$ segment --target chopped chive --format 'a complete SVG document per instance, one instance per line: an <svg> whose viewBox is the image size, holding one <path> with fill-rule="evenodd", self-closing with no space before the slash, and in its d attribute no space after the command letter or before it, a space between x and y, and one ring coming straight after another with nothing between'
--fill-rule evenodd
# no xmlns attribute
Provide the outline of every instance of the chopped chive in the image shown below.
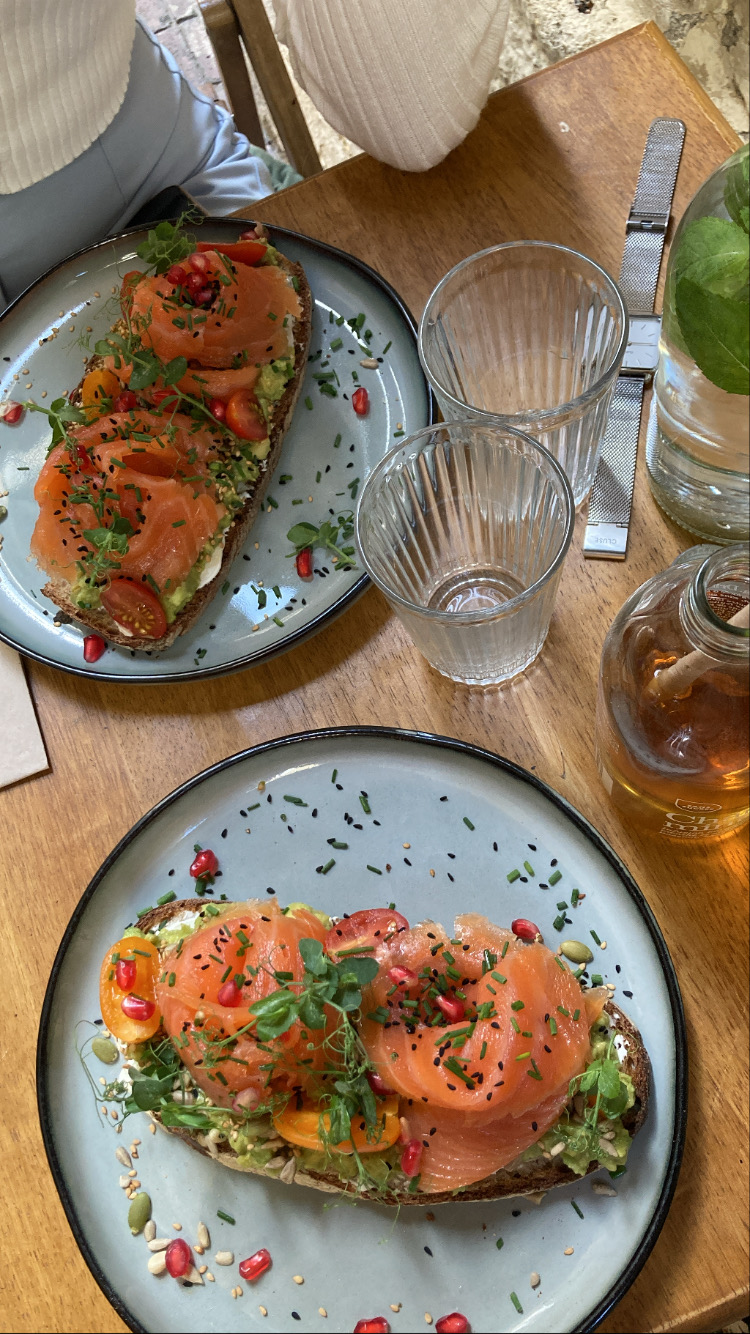
<svg viewBox="0 0 750 1334"><path fill-rule="evenodd" d="M573 1014L573 1019L576 1023L580 1018L581 1011L577 1008Z"/></svg>
<svg viewBox="0 0 750 1334"><path fill-rule="evenodd" d="M382 875L382 871L378 868L367 863L367 869L370 871L379 875Z"/></svg>
<svg viewBox="0 0 750 1334"><path fill-rule="evenodd" d="M515 881L520 878L520 870L514 868L507 876L507 881L510 883L516 882Z"/></svg>
<svg viewBox="0 0 750 1334"><path fill-rule="evenodd" d="M312 410L313 406L311 396L307 395L304 401L306 406L308 410Z"/></svg>
<svg viewBox="0 0 750 1334"><path fill-rule="evenodd" d="M376 1010L367 1014L366 1017L382 1025L383 1025L389 1020L389 1012L386 1007L379 1006Z"/></svg>
<svg viewBox="0 0 750 1334"><path fill-rule="evenodd" d="M173 987L176 982L176 975L174 972L170 972L168 978L168 986Z"/></svg>
<svg viewBox="0 0 750 1334"><path fill-rule="evenodd" d="M338 772L337 768L332 771L331 778L331 783L335 783L337 776Z"/></svg>
<svg viewBox="0 0 750 1334"><path fill-rule="evenodd" d="M144 916L148 913L152 911L152 907L147 907L137 911L136 917L139 919Z"/></svg>
<svg viewBox="0 0 750 1334"><path fill-rule="evenodd" d="M523 865L525 869L529 875L534 876L535 874L534 869L528 861L524 861Z"/></svg>
<svg viewBox="0 0 750 1334"><path fill-rule="evenodd" d="M342 437L340 433L336 435L334 442L334 448L338 448L340 446Z"/></svg>
<svg viewBox="0 0 750 1334"><path fill-rule="evenodd" d="M523 1314L523 1308L515 1292L511 1291L510 1298L515 1308L519 1314Z"/></svg>
<svg viewBox="0 0 750 1334"><path fill-rule="evenodd" d="M343 340L339 337L334 338L330 345L331 350L334 351L339 350L343 345Z"/></svg>
<svg viewBox="0 0 750 1334"><path fill-rule="evenodd" d="M574 888L571 893L571 903L574 908L576 906L581 896L580 891L576 888Z"/></svg>
<svg viewBox="0 0 750 1334"><path fill-rule="evenodd" d="M150 959L152 957L150 953L133 947L131 952L135 955L138 955L142 957Z"/></svg>
<svg viewBox="0 0 750 1334"><path fill-rule="evenodd" d="M559 1013L566 1017L570 1017L570 1011L566 1008L560 1005L556 1007Z"/></svg>
<svg viewBox="0 0 750 1334"><path fill-rule="evenodd" d="M237 1222L234 1218L222 1210L217 1210L217 1217L230 1224L234 1225Z"/></svg>
<svg viewBox="0 0 750 1334"><path fill-rule="evenodd" d="M515 1056L516 1061L521 1061L521 1060L529 1058L531 1054L530 1051L526 1051Z"/></svg>
<svg viewBox="0 0 750 1334"><path fill-rule="evenodd" d="M328 840L331 847L337 850L345 850L349 847L348 843L340 841L333 839Z"/></svg>
<svg viewBox="0 0 750 1334"><path fill-rule="evenodd" d="M392 345L392 340L389 340L389 341L383 349L382 353L383 357L389 350Z"/></svg>
<svg viewBox="0 0 750 1334"><path fill-rule="evenodd" d="M603 985L603 976L599 973L595 973L591 975L591 982L593 986L599 986Z"/></svg>
<svg viewBox="0 0 750 1334"><path fill-rule="evenodd" d="M266 498L266 503L274 509L278 509L278 503L272 496L268 495Z"/></svg>
<svg viewBox="0 0 750 1334"><path fill-rule="evenodd" d="M571 1200L571 1204L574 1209L580 1218L584 1219L584 1214L575 1200Z"/></svg>
<svg viewBox="0 0 750 1334"><path fill-rule="evenodd" d="M277 616L273 616L272 619L273 621L278 627L283 628L285 623Z"/></svg>
<svg viewBox="0 0 750 1334"><path fill-rule="evenodd" d="M228 966L220 978L220 982L223 984L229 977L232 972L232 965Z"/></svg>
<svg viewBox="0 0 750 1334"><path fill-rule="evenodd" d="M511 1017L510 1021L513 1028L516 1033L520 1033L520 1026L515 1018L516 1017Z"/></svg>
<svg viewBox="0 0 750 1334"><path fill-rule="evenodd" d="M365 814L371 814L371 810L368 799L364 794L360 794L359 799L360 803Z"/></svg>
<svg viewBox="0 0 750 1334"><path fill-rule="evenodd" d="M331 858L327 863L319 868L319 872L324 875L328 873L335 864L335 859Z"/></svg>
<svg viewBox="0 0 750 1334"><path fill-rule="evenodd" d="M548 1021L551 1035L556 1036L558 1031L556 1021L553 1016L550 1016Z"/></svg>
<svg viewBox="0 0 750 1334"><path fill-rule="evenodd" d="M447 1058L443 1062L443 1067L455 1076L461 1079L466 1085L468 1090L473 1091L475 1087L474 1081L462 1070L456 1058L452 1056Z"/></svg>
<svg viewBox="0 0 750 1334"><path fill-rule="evenodd" d="M550 886L553 886L561 880L562 874L559 870L555 870L548 878L548 882Z"/></svg>
<svg viewBox="0 0 750 1334"><path fill-rule="evenodd" d="M248 809L248 813L260 807L260 802L257 802L247 808Z"/></svg>
<svg viewBox="0 0 750 1334"><path fill-rule="evenodd" d="M204 912L209 915L214 916L219 915L219 909L214 905L210 903L205 904Z"/></svg>
<svg viewBox="0 0 750 1334"><path fill-rule="evenodd" d="M567 909L568 905L565 901L561 901L556 904L558 910L563 911Z"/></svg>
<svg viewBox="0 0 750 1334"><path fill-rule="evenodd" d="M501 956L501 960L505 958L509 945L509 941L506 940L503 945Z"/></svg>
<svg viewBox="0 0 750 1334"><path fill-rule="evenodd" d="M490 975L494 980L501 984L505 984L507 982L507 978L503 975L495 971L493 971Z"/></svg>
<svg viewBox="0 0 750 1334"><path fill-rule="evenodd" d="M487 1042L483 1040L480 1051L480 1056L479 1058L480 1062L484 1060L486 1054L487 1048Z"/></svg>
<svg viewBox="0 0 750 1334"><path fill-rule="evenodd" d="M511 1009L517 1011L525 1008L523 1000L516 1000L511 1003Z"/></svg>
<svg viewBox="0 0 750 1334"><path fill-rule="evenodd" d="M290 795L284 795L282 800L301 807L307 807L308 804L302 799L298 797Z"/></svg>
<svg viewBox="0 0 750 1334"><path fill-rule="evenodd" d="M564 915L558 915L553 922L553 926L557 931L561 931L565 924L565 920Z"/></svg>
<svg viewBox="0 0 750 1334"><path fill-rule="evenodd" d="M498 1250L502 1249L504 1242L502 1238L498 1238L495 1243Z"/></svg>
<svg viewBox="0 0 750 1334"><path fill-rule="evenodd" d="M601 941L599 937L595 931L591 929L590 934L593 939L594 939L595 943L599 946L601 945Z"/></svg>
<svg viewBox="0 0 750 1334"><path fill-rule="evenodd" d="M475 831L475 826L468 817L464 816L463 818L463 822L471 831Z"/></svg>

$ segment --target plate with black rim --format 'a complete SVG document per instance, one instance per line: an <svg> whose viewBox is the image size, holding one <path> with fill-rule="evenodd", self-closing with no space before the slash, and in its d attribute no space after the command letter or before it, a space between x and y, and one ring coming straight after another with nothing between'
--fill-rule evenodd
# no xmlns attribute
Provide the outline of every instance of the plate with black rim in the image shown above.
<svg viewBox="0 0 750 1334"><path fill-rule="evenodd" d="M651 909L624 865L585 818L536 777L488 751L447 738L380 728L345 728L279 738L230 757L172 792L123 838L89 884L70 921L54 963L43 1006L37 1057L39 1114L50 1167L75 1238L97 1282L129 1327L136 1331L351 1330L360 1318L382 1315L396 1334L458 1309L478 1331L592 1331L629 1287L655 1244L676 1186L685 1135L687 1072L684 1016L674 968ZM602 1173L553 1190L539 1204L524 1198L390 1210L376 1203L342 1204L313 1190L229 1171L163 1132L149 1135L144 1115L132 1119L122 1137L97 1105L75 1049L80 1023L98 1017L98 974L105 952L140 911L171 891L188 898L195 888L188 873L196 842L217 852L222 873L213 892L235 899L276 895L282 904L303 900L333 915L391 902L412 921L428 916L449 925L455 913L477 910L501 925L522 914L534 920L554 947L561 912L565 932L593 944L596 969L642 1033L654 1067L648 1115L612 1196L592 1188ZM183 1237L194 1243L199 1220L211 1229L210 1259L221 1248L234 1252L235 1265L211 1268L216 1282L193 1289L148 1273L144 1237L130 1235L115 1149L139 1138L138 1178L151 1197L159 1236L181 1223ZM238 1262L263 1246L271 1252L273 1266L234 1301Z"/></svg>
<svg viewBox="0 0 750 1334"><path fill-rule="evenodd" d="M434 419L434 402L418 361L415 321L393 288L365 263L328 245L281 228L268 227L269 237L286 256L302 264L314 297L310 357L300 398L261 512L221 588L194 626L158 655L111 645L95 664L85 664L82 651L83 628L75 622L61 624L58 609L40 592L47 579L28 554L38 510L32 492L51 434L43 414L29 412L13 427L0 421L0 489L7 492L0 566L0 639L26 655L69 672L117 681L154 682L193 680L249 667L293 646L318 631L362 594L368 581L361 567L338 571L323 548L315 548L313 582L299 578L287 532L302 519L315 525L353 510L357 493L374 464L397 442ZM140 227L74 255L32 285L0 318L0 398L49 404L78 385L89 351L119 315L117 292L124 273L145 266L135 253L148 231ZM207 218L196 229L202 241L235 241L248 222ZM369 409L365 417L354 413L350 394L360 384L368 389Z"/></svg>

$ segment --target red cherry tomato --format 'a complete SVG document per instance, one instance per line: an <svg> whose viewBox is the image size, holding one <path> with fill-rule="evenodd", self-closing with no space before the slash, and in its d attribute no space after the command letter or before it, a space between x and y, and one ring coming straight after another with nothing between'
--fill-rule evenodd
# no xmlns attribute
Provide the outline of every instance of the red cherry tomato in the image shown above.
<svg viewBox="0 0 750 1334"><path fill-rule="evenodd" d="M218 398L212 398L208 404L211 415L219 422L224 422L226 417L226 403L222 400Z"/></svg>
<svg viewBox="0 0 750 1334"><path fill-rule="evenodd" d="M166 632L167 624L165 612L157 596L144 584L128 578L117 578L112 580L108 588L102 591L101 597L102 605L115 622L136 637L143 639L158 639Z"/></svg>
<svg viewBox="0 0 750 1334"><path fill-rule="evenodd" d="M369 409L369 395L367 389L362 386L360 386L353 391L351 400L354 411L357 415L362 416L366 415Z"/></svg>
<svg viewBox="0 0 750 1334"><path fill-rule="evenodd" d="M394 910L383 908L377 909L361 910L340 921L328 931L324 944L325 951L334 958L343 952L349 953L359 951L371 952L379 944L393 937L396 933L408 929L409 924L406 918Z"/></svg>
<svg viewBox="0 0 750 1334"><path fill-rule="evenodd" d="M83 645L83 651L84 661L88 663L96 663L106 650L107 646L106 642L101 636L94 634L84 636Z"/></svg>
<svg viewBox="0 0 750 1334"><path fill-rule="evenodd" d="M123 390L115 399L113 403L113 412L129 412L133 410L137 407L137 399L135 394L130 390Z"/></svg>
<svg viewBox="0 0 750 1334"><path fill-rule="evenodd" d="M249 389L238 389L231 394L226 406L226 425L241 439L256 441L265 440L268 435L268 426L254 394Z"/></svg>
<svg viewBox="0 0 750 1334"><path fill-rule="evenodd" d="M215 876L219 866L218 859L213 851L209 849L203 849L198 852L189 869L189 873L193 878L198 879Z"/></svg>
<svg viewBox="0 0 750 1334"><path fill-rule="evenodd" d="M170 267L165 275L168 281L176 285L184 285L188 276L188 271L178 264L175 264Z"/></svg>
<svg viewBox="0 0 750 1334"><path fill-rule="evenodd" d="M234 262L238 262L250 266L256 266L266 254L267 244L244 234L238 242L225 244L219 243L198 242L198 251L201 252L213 250L225 255Z"/></svg>

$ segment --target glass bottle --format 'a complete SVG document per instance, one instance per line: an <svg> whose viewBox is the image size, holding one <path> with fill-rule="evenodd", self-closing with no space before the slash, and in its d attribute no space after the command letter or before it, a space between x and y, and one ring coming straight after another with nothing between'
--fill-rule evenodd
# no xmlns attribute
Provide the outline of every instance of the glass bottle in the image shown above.
<svg viewBox="0 0 750 1334"><path fill-rule="evenodd" d="M646 451L651 489L659 505L680 525L714 543L728 543L749 538L750 522L748 394L750 390L748 359L749 150L746 144L713 173L692 200L674 235L667 270L659 360L655 381L656 430Z"/></svg>
<svg viewBox="0 0 750 1334"><path fill-rule="evenodd" d="M596 755L600 776L616 807L643 831L682 841L706 840L727 835L748 822L749 724L749 647L750 548L744 543L726 547L696 547L683 554L669 569L646 582L623 604L606 637L602 655L596 717Z"/></svg>

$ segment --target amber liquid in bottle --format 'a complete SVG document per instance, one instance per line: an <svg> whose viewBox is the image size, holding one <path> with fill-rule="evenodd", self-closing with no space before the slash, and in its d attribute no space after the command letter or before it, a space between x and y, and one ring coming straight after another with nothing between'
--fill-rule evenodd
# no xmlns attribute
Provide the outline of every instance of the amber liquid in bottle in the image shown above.
<svg viewBox="0 0 750 1334"><path fill-rule="evenodd" d="M607 709L600 690L597 726L597 759L602 780L616 806L646 831L685 841L715 838L731 833L748 821L749 731L748 671L720 664L698 676L679 696L656 697L646 689L657 673L672 665L677 656L645 643L643 626L626 629L622 646L625 658L632 664L626 688L613 689ZM712 609L725 621L746 605L746 599L725 592L708 594ZM632 633L639 636L638 648L633 653L627 639Z"/></svg>

